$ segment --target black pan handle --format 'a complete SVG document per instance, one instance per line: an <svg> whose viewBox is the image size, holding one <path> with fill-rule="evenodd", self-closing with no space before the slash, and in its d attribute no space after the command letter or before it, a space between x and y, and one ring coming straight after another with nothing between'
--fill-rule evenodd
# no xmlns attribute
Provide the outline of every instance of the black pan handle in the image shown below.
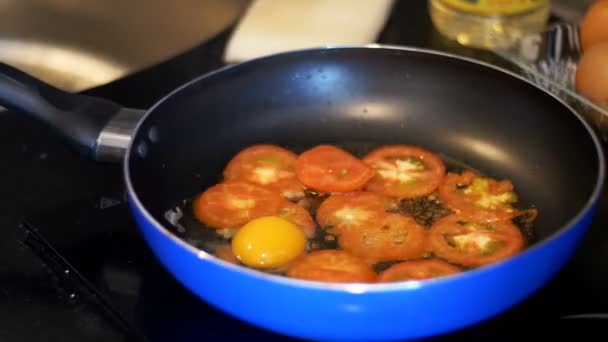
<svg viewBox="0 0 608 342"><path fill-rule="evenodd" d="M104 99L78 94L69 93L52 86L9 65L0 62L0 105L15 112L20 112L30 116L48 125L69 143L78 151L92 158L100 160L115 160L122 159L134 128L145 111L124 108L116 103Z"/></svg>

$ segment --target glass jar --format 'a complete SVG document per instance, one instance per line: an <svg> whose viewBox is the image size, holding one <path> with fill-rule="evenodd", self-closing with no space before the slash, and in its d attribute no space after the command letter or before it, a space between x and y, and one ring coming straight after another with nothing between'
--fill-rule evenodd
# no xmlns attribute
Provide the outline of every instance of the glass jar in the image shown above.
<svg viewBox="0 0 608 342"><path fill-rule="evenodd" d="M534 32L539 32L546 27L549 16L549 0L429 0L429 11L434 26L441 34L463 45L486 49L506 48L512 46L524 36Z"/></svg>

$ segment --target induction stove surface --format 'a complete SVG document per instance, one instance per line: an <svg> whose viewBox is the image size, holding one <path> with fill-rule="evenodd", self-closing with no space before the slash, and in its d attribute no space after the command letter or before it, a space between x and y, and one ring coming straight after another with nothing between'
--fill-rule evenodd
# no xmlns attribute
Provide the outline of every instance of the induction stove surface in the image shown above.
<svg viewBox="0 0 608 342"><path fill-rule="evenodd" d="M30 217L23 225L27 232L26 243L59 274L63 285L73 298L91 301L103 308L106 316L120 326L126 334L142 341L174 341L225 340L252 338L273 341L296 340L258 328L227 315L196 297L180 284L159 264L141 236L128 208L122 192L100 194L89 199L77 201L57 210ZM573 258L553 280L524 302L486 322L432 339L445 341L498 337L562 336L572 334L594 337L608 337L602 326L608 321L608 266L608 249L605 245L608 240L608 232L604 228L608 219L607 204L605 200L587 236Z"/></svg>

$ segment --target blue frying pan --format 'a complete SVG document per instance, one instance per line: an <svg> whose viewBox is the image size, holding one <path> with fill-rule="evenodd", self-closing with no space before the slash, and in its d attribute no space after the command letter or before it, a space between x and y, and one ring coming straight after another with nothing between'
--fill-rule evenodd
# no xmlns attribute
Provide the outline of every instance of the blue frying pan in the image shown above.
<svg viewBox="0 0 608 342"><path fill-rule="evenodd" d="M605 163L600 142L583 118L554 96L512 73L480 62L435 51L388 47L344 47L311 49L278 54L227 67L198 78L173 91L147 111L124 108L107 100L65 93L8 66L0 66L0 104L45 122L84 155L101 160L122 160L130 206L143 236L161 263L180 282L202 300L242 320L279 333L302 338L329 340L379 340L421 338L461 329L502 313L544 286L576 250L594 214L605 176ZM176 234L165 213L215 183L229 159L240 150L256 143L274 143L298 152L322 143L350 146L375 146L398 143L418 145L480 169L493 177L513 180L523 207L536 207L539 212L535 225L537 239L523 252L507 260L456 275L432 280L381 284L329 284L303 281L272 275L224 262L186 242Z"/></svg>

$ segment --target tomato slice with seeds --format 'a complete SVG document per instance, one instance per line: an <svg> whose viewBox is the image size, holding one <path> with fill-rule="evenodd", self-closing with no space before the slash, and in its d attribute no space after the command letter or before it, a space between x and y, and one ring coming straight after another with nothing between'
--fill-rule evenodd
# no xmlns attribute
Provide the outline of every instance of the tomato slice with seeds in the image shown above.
<svg viewBox="0 0 608 342"><path fill-rule="evenodd" d="M203 223L213 228L219 229L226 228L237 228L251 220L258 217L277 214L283 199L278 193L254 184L241 181L229 181L217 184L209 188L202 193L194 200L193 205L194 214L197 219Z"/></svg>
<svg viewBox="0 0 608 342"><path fill-rule="evenodd" d="M361 189L374 175L374 171L359 159L346 151L335 146L329 145L319 145L300 154L296 161L295 171L298 179L306 186L320 192L347 192Z"/></svg>
<svg viewBox="0 0 608 342"><path fill-rule="evenodd" d="M445 178L439 189L440 198L451 208L463 214L487 221L501 220L513 218L519 214L512 204L516 203L518 198L514 190L513 184L508 180L499 181L491 178L481 176L469 171L466 171L461 174L453 173L448 173Z"/></svg>
<svg viewBox="0 0 608 342"><path fill-rule="evenodd" d="M435 154L419 147L410 145L389 145L375 149L362 159L363 161L375 170L375 176L370 180L366 186L366 190L382 193L392 197L403 198L412 198L427 195L435 191L443 179L445 171L445 166L441 159Z"/></svg>
<svg viewBox="0 0 608 342"><path fill-rule="evenodd" d="M274 145L261 144L251 146L242 150L231 159L224 170L224 176L225 180L241 180L246 181L266 187L277 191L289 198L300 197L304 196L304 187L302 183L298 181L295 172L295 163L297 158L296 154L284 148Z"/></svg>
<svg viewBox="0 0 608 342"><path fill-rule="evenodd" d="M483 222L461 215L453 214L438 221L431 227L429 238L431 249L435 255L453 263L465 266L477 267L497 262L518 254L524 247L524 238L520 230L508 220L488 222Z"/></svg>
<svg viewBox="0 0 608 342"><path fill-rule="evenodd" d="M335 194L330 196L321 203L316 212L317 221L322 229L326 229L333 234L340 234L343 229L364 228L374 224L382 219L386 214L386 209L391 206L392 200L387 197L367 191L356 192L341 194Z"/></svg>
<svg viewBox="0 0 608 342"><path fill-rule="evenodd" d="M374 225L363 228L343 230L341 235L338 238L338 242L341 248L359 257L372 264L384 261L397 261L423 257L428 251L428 243L427 232L411 217L393 213L387 213L385 217L378 221L374 222Z"/></svg>
<svg viewBox="0 0 608 342"><path fill-rule="evenodd" d="M316 224L307 209L297 204L285 200L279 209L278 216L284 218L302 229L306 236L309 239L314 237L316 232Z"/></svg>
<svg viewBox="0 0 608 342"><path fill-rule="evenodd" d="M380 273L377 282L393 282L413 280L422 280L446 276L463 272L460 268L438 259L426 259L422 260L417 260L407 261L395 264Z"/></svg>
<svg viewBox="0 0 608 342"><path fill-rule="evenodd" d="M370 283L376 281L376 274L371 267L362 260L355 256L347 252L338 250L322 250L309 253L300 257L294 261L285 274L289 277L307 280L337 283L353 283L357 282L366 283Z"/></svg>

